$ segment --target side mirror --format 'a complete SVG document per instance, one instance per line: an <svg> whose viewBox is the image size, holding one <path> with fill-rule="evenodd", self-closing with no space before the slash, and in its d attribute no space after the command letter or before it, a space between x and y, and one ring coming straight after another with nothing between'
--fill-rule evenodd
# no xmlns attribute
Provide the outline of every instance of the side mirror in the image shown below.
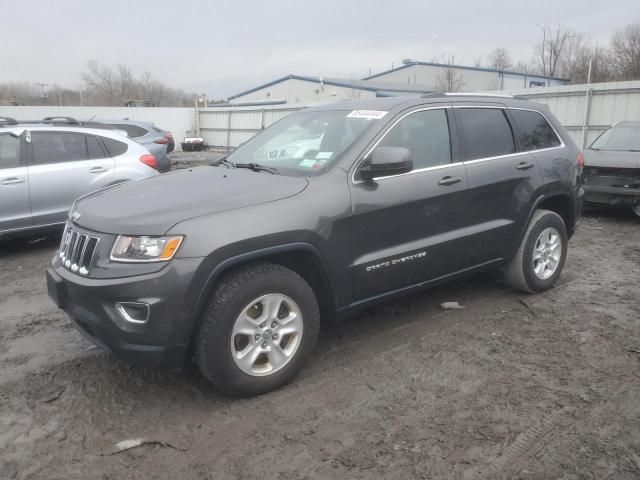
<svg viewBox="0 0 640 480"><path fill-rule="evenodd" d="M361 178L368 181L372 181L376 178L401 174L410 172L413 168L413 164L411 152L407 148L401 147L376 147L366 158L359 172Z"/></svg>

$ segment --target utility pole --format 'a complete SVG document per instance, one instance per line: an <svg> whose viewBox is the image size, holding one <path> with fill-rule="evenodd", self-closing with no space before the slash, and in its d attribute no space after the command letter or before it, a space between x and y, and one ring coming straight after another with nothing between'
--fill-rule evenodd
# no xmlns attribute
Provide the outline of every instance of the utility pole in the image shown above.
<svg viewBox="0 0 640 480"><path fill-rule="evenodd" d="M41 87L42 89L42 94L41 98L45 99L46 97L45 87L46 87L49 85L45 83L36 83L36 85Z"/></svg>

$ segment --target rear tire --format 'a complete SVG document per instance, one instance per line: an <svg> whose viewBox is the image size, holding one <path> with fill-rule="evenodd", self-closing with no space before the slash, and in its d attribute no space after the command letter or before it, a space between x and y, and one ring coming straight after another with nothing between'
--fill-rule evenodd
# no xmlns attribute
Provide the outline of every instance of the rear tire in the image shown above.
<svg viewBox="0 0 640 480"><path fill-rule="evenodd" d="M196 362L202 374L224 393L237 396L251 396L266 393L291 381L299 372L315 347L319 330L320 319L318 302L312 289L300 275L282 266L274 264L255 264L240 269L226 276L213 292L203 318L196 338L195 351Z"/></svg>
<svg viewBox="0 0 640 480"><path fill-rule="evenodd" d="M551 289L561 274L566 259L568 243L568 237L563 219L554 212L540 209L535 211L515 256L510 262L505 272L505 283L519 290L530 293L540 292Z"/></svg>

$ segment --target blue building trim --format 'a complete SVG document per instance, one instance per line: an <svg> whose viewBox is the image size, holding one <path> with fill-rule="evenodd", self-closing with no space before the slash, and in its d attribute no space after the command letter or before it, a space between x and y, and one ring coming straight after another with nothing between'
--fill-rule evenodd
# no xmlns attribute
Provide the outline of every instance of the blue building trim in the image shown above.
<svg viewBox="0 0 640 480"><path fill-rule="evenodd" d="M300 75L291 74L255 87L232 96L228 97L229 101L234 99L263 89L291 79L296 80L309 82L317 84L322 84L340 87L376 92L383 90L387 92L408 93L428 93L428 90L420 91L416 89L384 88L380 88L372 85L368 85L360 83L353 83L338 81L331 79L323 79L321 82L319 77L302 76Z"/></svg>

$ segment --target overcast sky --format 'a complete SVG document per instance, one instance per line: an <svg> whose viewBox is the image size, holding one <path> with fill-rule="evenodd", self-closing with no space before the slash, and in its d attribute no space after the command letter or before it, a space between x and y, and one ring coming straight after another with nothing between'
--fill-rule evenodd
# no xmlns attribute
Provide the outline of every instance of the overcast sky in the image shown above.
<svg viewBox="0 0 640 480"><path fill-rule="evenodd" d="M498 47L507 47L514 61L531 59L534 45L540 41L541 31L536 25L562 25L587 34L600 45L607 45L612 32L628 23L640 20L640 0L486 0L482 1L376 0L253 0L218 1L212 0L111 0L107 1L81 0L0 0L0 82L17 81L56 83L70 87L81 86L80 74L90 58L109 65L126 64L137 74L147 70L169 85L205 94L210 98L222 98L290 73L331 77L358 78L387 69L405 58L428 61L454 54L456 63L471 64Z"/></svg>

